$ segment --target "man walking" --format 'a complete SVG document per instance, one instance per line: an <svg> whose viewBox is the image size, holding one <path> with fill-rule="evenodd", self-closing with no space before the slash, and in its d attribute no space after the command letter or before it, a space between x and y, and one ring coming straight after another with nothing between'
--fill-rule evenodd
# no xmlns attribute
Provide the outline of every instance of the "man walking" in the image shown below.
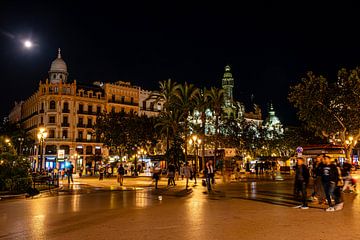
<svg viewBox="0 0 360 240"><path fill-rule="evenodd" d="M298 156L297 161L295 179L295 189L297 196L300 191L301 195L302 205L300 205L296 208L307 209L308 209L307 200L307 187L309 180L309 171L307 167L304 163L304 159Z"/></svg>
<svg viewBox="0 0 360 240"><path fill-rule="evenodd" d="M340 203L340 199L338 199L337 195L334 195L335 187L336 189L339 178L339 175L338 170L335 164L331 163L331 159L329 156L325 156L324 159L324 164L322 172L322 181L325 193L329 207L325 210L328 211L335 211L334 205L332 203L331 197L333 197L335 201L335 205Z"/></svg>
<svg viewBox="0 0 360 240"><path fill-rule="evenodd" d="M204 171L204 172L206 179L206 183L209 194L212 190L211 185L213 180L214 174L214 170L212 165L212 161L210 159L206 164Z"/></svg>
<svg viewBox="0 0 360 240"><path fill-rule="evenodd" d="M183 168L185 179L186 177L186 190L188 187L189 178L190 178L192 173L191 173L192 171L190 165L189 167L189 163L186 163L184 168Z"/></svg>
<svg viewBox="0 0 360 240"><path fill-rule="evenodd" d="M324 160L322 155L318 155L316 158L316 161L314 165L313 170L314 186L312 196L312 200L318 200L318 203L321 204L325 201L325 195L323 186L321 178L322 178L322 169L324 164L323 162Z"/></svg>
<svg viewBox="0 0 360 240"><path fill-rule="evenodd" d="M122 164L119 165L121 166L119 166L117 171L118 173L118 181L120 184L120 186L123 186L123 182L125 171L125 170Z"/></svg>
<svg viewBox="0 0 360 240"><path fill-rule="evenodd" d="M67 173L68 177L68 183L70 186L70 178L72 183L73 183L73 178L72 173L73 175L74 164L73 166L72 162L70 162L70 167L69 165Z"/></svg>

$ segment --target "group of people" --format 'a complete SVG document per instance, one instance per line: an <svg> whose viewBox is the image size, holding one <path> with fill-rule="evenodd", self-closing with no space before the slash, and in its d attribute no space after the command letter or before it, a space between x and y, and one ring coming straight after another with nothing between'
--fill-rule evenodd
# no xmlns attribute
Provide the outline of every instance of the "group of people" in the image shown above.
<svg viewBox="0 0 360 240"><path fill-rule="evenodd" d="M314 201L318 201L319 204L329 204L325 211L332 211L341 210L344 204L342 196L342 191L345 191L351 180L350 170L351 172L351 164L345 161L341 168L337 159L332 161L331 157L326 155L318 155L313 164L311 174L302 157L298 157L295 172L295 197L301 197L302 204L297 208L308 209L307 187L311 176L313 179L313 189L310 200Z"/></svg>

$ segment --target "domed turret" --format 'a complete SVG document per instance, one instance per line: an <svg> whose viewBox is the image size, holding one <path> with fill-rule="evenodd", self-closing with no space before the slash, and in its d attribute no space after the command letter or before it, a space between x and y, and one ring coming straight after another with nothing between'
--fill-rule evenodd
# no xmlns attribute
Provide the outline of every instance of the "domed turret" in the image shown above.
<svg viewBox="0 0 360 240"><path fill-rule="evenodd" d="M66 83L67 81L68 72L67 71L67 66L63 59L61 57L61 50L59 47L58 51L58 55L56 59L52 62L49 72L49 78L51 83L57 83L61 82Z"/></svg>

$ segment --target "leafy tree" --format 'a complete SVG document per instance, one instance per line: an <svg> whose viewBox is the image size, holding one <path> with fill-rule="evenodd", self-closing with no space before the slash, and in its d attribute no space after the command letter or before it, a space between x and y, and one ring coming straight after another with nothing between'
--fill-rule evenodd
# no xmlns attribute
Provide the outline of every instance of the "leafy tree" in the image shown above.
<svg viewBox="0 0 360 240"><path fill-rule="evenodd" d="M26 192L31 185L31 180L29 172L30 166L30 162L25 158L17 155L16 150L13 145L10 139L6 137L2 136L0 138L0 191L21 192Z"/></svg>
<svg viewBox="0 0 360 240"><path fill-rule="evenodd" d="M347 158L350 159L350 155L354 147L357 143L360 137L360 79L359 77L360 67L349 71L345 69L338 70L337 80L333 82L329 82L326 78L321 75L316 75L312 72L308 72L301 82L290 88L289 96L289 100L298 110L298 117L305 123L307 128L313 131L317 136L321 136L328 139L337 139L344 148Z"/></svg>

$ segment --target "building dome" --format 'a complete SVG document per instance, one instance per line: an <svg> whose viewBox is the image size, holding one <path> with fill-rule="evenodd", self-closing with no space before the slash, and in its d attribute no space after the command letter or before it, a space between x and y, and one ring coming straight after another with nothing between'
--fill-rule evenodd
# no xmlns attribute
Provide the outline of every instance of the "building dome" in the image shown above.
<svg viewBox="0 0 360 240"><path fill-rule="evenodd" d="M58 54L57 58L53 61L50 68L50 72L67 72L67 66L63 59L61 57L60 49L58 49Z"/></svg>
<svg viewBox="0 0 360 240"><path fill-rule="evenodd" d="M59 47L58 51L58 55L56 59L51 63L51 66L49 72L49 78L51 83L59 83L61 82L66 83L67 81L68 72L67 71L67 66L63 59L61 57L61 51Z"/></svg>

